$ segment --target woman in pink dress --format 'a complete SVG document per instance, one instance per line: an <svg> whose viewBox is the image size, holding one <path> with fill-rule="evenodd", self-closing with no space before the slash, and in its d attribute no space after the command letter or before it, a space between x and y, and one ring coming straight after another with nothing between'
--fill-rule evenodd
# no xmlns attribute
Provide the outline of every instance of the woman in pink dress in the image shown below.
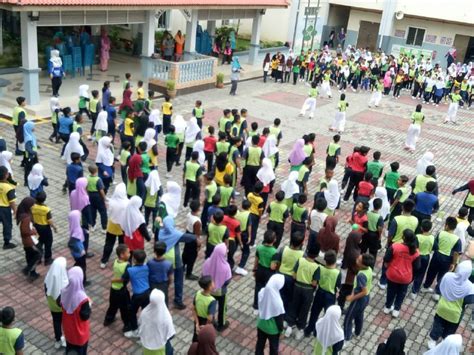
<svg viewBox="0 0 474 355"><path fill-rule="evenodd" d="M110 57L109 52L111 47L111 43L106 31L103 28L101 36L100 49L100 70L103 71L107 71L108 69L108 62Z"/></svg>

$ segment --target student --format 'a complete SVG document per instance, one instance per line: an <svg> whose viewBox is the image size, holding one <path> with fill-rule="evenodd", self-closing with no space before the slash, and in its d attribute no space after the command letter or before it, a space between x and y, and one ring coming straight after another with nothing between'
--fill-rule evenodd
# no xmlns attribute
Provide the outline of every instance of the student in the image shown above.
<svg viewBox="0 0 474 355"><path fill-rule="evenodd" d="M214 175L212 172L208 172L204 177L205 184L206 184L205 188L205 192L204 194L205 198L204 202L201 216L201 220L203 231L207 231L208 219L208 209L212 202L213 197L216 195L219 190L218 186L214 180Z"/></svg>
<svg viewBox="0 0 474 355"><path fill-rule="evenodd" d="M118 310L120 311L120 315L123 323L122 332L125 334L131 330L129 310L130 306L130 296L127 288L123 281L124 274L129 266L130 254L129 248L124 244L119 244L116 249L117 258L114 262L113 267L113 274L111 282L111 286L109 296L109 305L107 309L103 323L104 326L109 326L115 321L115 317Z"/></svg>
<svg viewBox="0 0 474 355"><path fill-rule="evenodd" d="M468 190L468 192L465 198L463 203L463 207L467 208L469 210L468 221L471 224L474 219L474 180L470 180L468 183L452 191L452 195L455 195L456 193Z"/></svg>
<svg viewBox="0 0 474 355"><path fill-rule="evenodd" d="M214 249L218 244L223 243L228 244L229 232L227 226L223 224L224 215L223 211L219 209L211 218L210 222L208 226L208 237L206 245L205 257L206 259L210 257Z"/></svg>
<svg viewBox="0 0 474 355"><path fill-rule="evenodd" d="M408 128L407 137L405 143L405 150L409 150L410 152L414 152L416 148L416 144L419 139L421 132L421 126L425 119L424 115L421 111L422 107L421 103L416 106L416 111L411 115L412 122Z"/></svg>
<svg viewBox="0 0 474 355"><path fill-rule="evenodd" d="M231 186L232 184L232 179L231 175L227 174L225 174L223 180L224 184L220 186L219 187L220 200L219 207L221 207L223 211L227 211L228 207L232 204L234 203L235 196L235 192L233 187Z"/></svg>
<svg viewBox="0 0 474 355"><path fill-rule="evenodd" d="M316 82L312 82L310 88L308 92L308 97L306 98L299 115L304 117L306 113L306 111L310 111L309 117L311 120L314 116L314 115L316 108L316 99L319 94Z"/></svg>
<svg viewBox="0 0 474 355"><path fill-rule="evenodd" d="M146 189L146 197L144 203L144 211L145 223L147 227L149 224L150 214L152 218L152 225L155 220L157 216L158 212L158 199L162 192L161 182L159 176L158 170L152 170L144 184Z"/></svg>
<svg viewBox="0 0 474 355"><path fill-rule="evenodd" d="M296 340L301 340L304 335L304 330L306 326L307 315L310 309L313 298L314 291L318 283L317 276L317 272L319 268L319 264L315 260L319 253L319 249L317 245L310 248L307 252L306 257L300 257L297 261L293 269L293 277L295 281L294 288L289 310L286 315L286 321L288 325L285 332L285 337L290 338L295 324L298 330L295 336Z"/></svg>
<svg viewBox="0 0 474 355"><path fill-rule="evenodd" d="M244 186L246 196L252 190L257 181L257 173L261 166L264 155L262 148L258 146L260 136L256 135L251 138L252 145L245 149L242 157L244 166L242 178L242 185Z"/></svg>
<svg viewBox="0 0 474 355"><path fill-rule="evenodd" d="M170 174L173 164L176 163L177 155L177 151L180 141L178 137L175 132L175 127L171 124L167 129L165 140L166 150L166 160L167 172L166 177L169 178L172 176Z"/></svg>
<svg viewBox="0 0 474 355"><path fill-rule="evenodd" d="M307 157L308 158L305 158L301 167L298 172L298 176L297 181L296 181L299 187L299 193L301 194L305 194L308 192L307 185L309 178L310 173L310 169L313 163L312 164L311 158Z"/></svg>
<svg viewBox="0 0 474 355"><path fill-rule="evenodd" d="M362 181L366 170L366 166L368 161L367 155L371 148L365 146L361 146L359 152L354 153L352 157L350 179L344 197L344 201L348 201L351 194L354 188L354 201L358 200L357 199L359 182Z"/></svg>
<svg viewBox="0 0 474 355"><path fill-rule="evenodd" d="M213 126L209 126L208 129L208 136L207 136L203 139L204 141L204 151L207 163L207 172L211 172L213 168L213 161L216 150L217 139L214 135L215 129Z"/></svg>
<svg viewBox="0 0 474 355"><path fill-rule="evenodd" d="M107 213L105 205L105 200L106 198L104 190L104 185L101 178L97 176L98 172L98 167L94 164L88 166L88 169L90 174L87 180L87 192L89 196L90 204L90 209L92 221L92 228L95 229L96 222L97 212L99 212L101 220L102 230L106 230L107 226Z"/></svg>
<svg viewBox="0 0 474 355"><path fill-rule="evenodd" d="M338 221L336 217L332 216L328 216L325 220L322 227L319 232L316 243L312 243L317 245L320 249L322 253L325 253L326 251L333 250L337 253L339 252L340 236L336 232L336 227Z"/></svg>
<svg viewBox="0 0 474 355"><path fill-rule="evenodd" d="M16 105L13 109L12 116L12 121L15 137L16 138L15 143L15 155L22 155L22 153L18 145L19 142L17 136L18 129L22 120L26 120L27 116L25 108L26 106L26 98L21 96L20 96L16 98L17 106Z"/></svg>
<svg viewBox="0 0 474 355"><path fill-rule="evenodd" d="M81 213L76 210L72 210L69 214L68 218L69 222L69 236L70 236L68 244L71 254L75 262L74 266L79 266L83 272L84 286L91 284L87 279L86 273L87 269L86 261L87 255L87 251L85 239L85 233L83 228L81 225Z"/></svg>
<svg viewBox="0 0 474 355"><path fill-rule="evenodd" d="M300 194L296 203L293 203L291 210L291 234L298 232L302 233L304 235L306 228L306 222L308 218L308 209L304 206L307 200L307 196L304 194Z"/></svg>
<svg viewBox="0 0 474 355"><path fill-rule="evenodd" d="M195 106L192 111L192 115L197 119L197 123L200 129L202 129L202 122L204 118L205 114L205 111L203 107L202 106L202 102L201 100L197 100L195 103Z"/></svg>
<svg viewBox="0 0 474 355"><path fill-rule="evenodd" d="M457 124L457 119L456 117L459 105L459 102L463 102L462 95L461 97L460 92L459 88L455 88L453 92L448 95L450 102L447 114L443 124L450 123Z"/></svg>
<svg viewBox="0 0 474 355"><path fill-rule="evenodd" d="M188 350L187 355L199 355L204 354L215 355L219 355L216 346L216 340L217 334L215 328L212 324L201 326L199 331L199 335L196 341L193 340L192 344Z"/></svg>
<svg viewBox="0 0 474 355"><path fill-rule="evenodd" d="M149 303L150 286L149 283L149 269L145 262L146 258L146 254L144 250L134 250L132 255L133 257L134 265L126 268L121 278L124 286L130 281L133 294L131 298L129 318L130 326L130 330L123 334L128 338L134 338L138 337L138 332L137 313L140 308L143 310Z"/></svg>
<svg viewBox="0 0 474 355"><path fill-rule="evenodd" d="M119 157L121 176L122 180L126 185L127 181L127 171L129 160L131 156L132 146L130 142L126 141L123 141Z"/></svg>
<svg viewBox="0 0 474 355"><path fill-rule="evenodd" d="M438 198L434 193L437 184L433 181L429 181L426 185L426 191L423 191L416 194L414 198L415 206L413 214L418 220L418 226L416 230L417 234L420 230L421 222L426 219L431 220L431 216L438 211L439 207L439 202Z"/></svg>
<svg viewBox="0 0 474 355"><path fill-rule="evenodd" d="M437 346L435 342L431 344L432 348L424 354L428 355L437 355L452 354L454 355L461 354L463 347L463 339L461 334L453 334L446 336ZM469 351L472 351L472 345L469 349Z"/></svg>
<svg viewBox="0 0 474 355"><path fill-rule="evenodd" d="M275 238L275 234L272 230L267 230L264 234L262 244L257 246L256 251L253 272L255 280L254 299L253 304L254 314L257 315L258 305L258 295L260 291L266 284L274 272L271 265L273 256L276 252L276 248L274 246Z"/></svg>
<svg viewBox="0 0 474 355"><path fill-rule="evenodd" d="M310 213L308 220L308 225L309 233L307 245L307 248L317 243L318 234L323 226L325 221L328 216L325 212L327 205L326 199L322 198L317 198L314 202L313 207Z"/></svg>
<svg viewBox="0 0 474 355"><path fill-rule="evenodd" d="M302 247L304 240L304 234L298 232L291 235L290 240L290 245L279 249L279 251L273 255L271 269L276 270L285 277L285 282L281 294L286 309L289 309L293 292L294 285L293 270L297 262L304 254Z"/></svg>
<svg viewBox="0 0 474 355"><path fill-rule="evenodd" d="M337 208L338 210L339 208L341 196L337 180L331 179L327 185L327 187L323 191L323 196L327 203L326 209L323 211L329 216L334 216Z"/></svg>
<svg viewBox="0 0 474 355"><path fill-rule="evenodd" d="M124 214L119 223L124 233L124 239L125 243L133 254L137 250L144 250L145 240L149 241L151 240L146 226L144 217L140 210L142 203L141 197L133 196L130 200L125 209Z"/></svg>
<svg viewBox="0 0 474 355"><path fill-rule="evenodd" d="M257 340L255 354L260 355L264 354L265 345L267 340L269 341L270 355L278 355L279 351L279 343L280 335L284 329L283 322L285 311L284 303L280 294L285 282L285 278L280 274L276 274L271 277L265 287L258 293L258 309L257 332Z"/></svg>
<svg viewBox="0 0 474 355"><path fill-rule="evenodd" d="M393 318L398 318L402 303L406 295L409 284L413 281L413 276L420 266L420 254L417 247L417 240L413 231L406 229L403 232L403 243L394 243L388 248L384 257L384 262L387 266L386 274L388 283L386 303L384 309L385 314L391 313Z"/></svg>
<svg viewBox="0 0 474 355"><path fill-rule="evenodd" d="M54 232L57 233L57 229L52 219L51 210L48 206L44 203L46 199L46 192L39 192L36 197L36 203L32 206L31 210L33 219L33 224L39 236L38 241L38 246L42 252L44 259L44 264L49 266L52 262L52 252L53 236L51 228L53 228Z"/></svg>
<svg viewBox="0 0 474 355"><path fill-rule="evenodd" d="M468 209L465 207L461 207L458 212L458 214L456 218L458 223L456 229L454 233L458 236L461 241L462 245L462 251L466 250L470 240L469 236L470 237L474 237L474 231L471 226L467 218L468 214Z"/></svg>
<svg viewBox="0 0 474 355"><path fill-rule="evenodd" d="M356 203L360 201L362 201L366 203L368 203L371 198L374 194L375 188L373 184L372 183L373 178L372 173L367 171L368 172L365 172L363 180L359 182L359 183L357 187L357 194Z"/></svg>
<svg viewBox="0 0 474 355"><path fill-rule="evenodd" d="M79 153L71 153L71 163L67 165L66 172L66 183L63 187L63 193L66 193L66 186L70 194L76 187L76 182L79 178L83 177L83 167L81 161L81 157Z"/></svg>
<svg viewBox="0 0 474 355"><path fill-rule="evenodd" d="M284 201L288 208L292 208L291 207L295 201L296 201L299 194L299 187L296 181L297 181L298 175L298 171L291 171L288 176L288 177L281 185L281 189L284 193L285 194Z"/></svg>
<svg viewBox="0 0 474 355"><path fill-rule="evenodd" d="M99 98L99 91L97 90L93 90L91 91L92 97L89 102L89 107L90 117L92 121L90 132L90 134L88 138L88 140L92 140L93 135L94 137L95 130L95 126L97 121L98 115L101 111L102 109L101 104Z"/></svg>
<svg viewBox="0 0 474 355"><path fill-rule="evenodd" d="M381 198L375 198L372 203L373 208L367 214L367 232L362 237L362 241L360 246L361 250L361 253L366 253L367 251L376 258L378 249L381 249L381 244L382 234L384 227L384 220L380 213L383 203Z"/></svg>
<svg viewBox="0 0 474 355"><path fill-rule="evenodd" d="M260 182L264 185L260 195L263 200L263 210L265 210L268 200L268 196L271 191L275 181L276 177L270 159L266 158L262 159L262 164L256 175L258 182Z"/></svg>
<svg viewBox="0 0 474 355"><path fill-rule="evenodd" d="M70 116L71 112L71 108L69 107L65 107L62 111L62 115L59 117L58 122L58 130L59 138L66 144L69 140L70 134L72 133L72 129L74 121L74 119ZM64 151L64 147L63 145L63 149Z"/></svg>
<svg viewBox="0 0 474 355"><path fill-rule="evenodd" d="M364 318L364 311L368 304L370 299L370 293L372 286L374 258L371 254L362 254L357 259L357 263L359 270L357 274L352 294L346 297L346 300L350 302L349 307L345 315L344 324L344 331L345 341L348 342L352 339L353 324L355 327L355 336L360 336L362 331Z"/></svg>
<svg viewBox="0 0 474 355"><path fill-rule="evenodd" d="M455 217L448 217L446 220L444 230L440 232L435 238L433 246L433 256L430 261L422 291L423 292L433 292L431 286L435 278L437 279L437 283L433 297L437 302L439 299L441 280L445 274L457 264L460 255L462 251L462 246L458 236L454 232L457 226L457 221Z"/></svg>
<svg viewBox="0 0 474 355"><path fill-rule="evenodd" d="M183 269L185 272L185 279L195 281L200 279L192 273L194 266L196 260L198 255L198 251L201 246L201 237L202 225L201 220L199 216L200 209L200 205L199 200L191 200L189 205L190 211L187 215L186 233L193 234L196 239L194 242L185 243L182 255Z"/></svg>
<svg viewBox="0 0 474 355"><path fill-rule="evenodd" d="M275 232L276 240L274 244L276 249L280 245L282 237L283 237L285 221L289 216L289 211L288 207L284 201L285 193L282 191L278 191L275 196L276 200L270 203L266 211L269 213L269 221L267 225L267 230Z"/></svg>
<svg viewBox="0 0 474 355"><path fill-rule="evenodd" d="M401 175L397 181L398 188L392 196L392 202L390 208L390 221L397 216L401 214L402 210L402 206L405 201L409 198L410 194L410 187L406 185L409 180L406 175ZM388 194L388 188L387 191Z"/></svg>
<svg viewBox="0 0 474 355"><path fill-rule="evenodd" d="M231 204L226 210L226 214L224 215L223 224L226 226L229 233L228 246L228 252L227 259L230 266L233 271L235 264L234 255L238 247L243 248L243 244L241 239L240 222L236 217L238 210L237 205Z"/></svg>
<svg viewBox="0 0 474 355"><path fill-rule="evenodd" d="M200 330L203 326L208 325L212 325L217 306L217 301L211 294L215 287L213 280L210 276L202 276L198 282L201 290L197 291L193 299L193 308L192 310L194 323L194 327L193 342L197 341Z"/></svg>
<svg viewBox="0 0 474 355"><path fill-rule="evenodd" d="M165 254L167 250L167 246L165 242L161 241L155 243L154 248L154 258L148 261L147 263L149 270L149 281L151 290L156 289L160 290L164 294L165 298L165 303L168 307L168 289L172 282L174 270L173 265L170 261L166 259Z"/></svg>
<svg viewBox="0 0 474 355"><path fill-rule="evenodd" d="M35 123L31 121L27 121L23 126L24 144L25 147L23 164L24 162L24 186L28 186L27 178L33 167L38 161L38 156L37 152L38 148L37 143L37 139L35 133Z"/></svg>
<svg viewBox="0 0 474 355"><path fill-rule="evenodd" d="M110 96L109 100L109 104L107 108L104 109L107 113L107 124L108 128L107 131L107 135L111 137L113 142L115 137L116 129L116 123L117 113L115 107L116 100L114 96Z"/></svg>
<svg viewBox="0 0 474 355"><path fill-rule="evenodd" d="M381 156L381 152L376 150L373 154L373 159L374 160L367 162L367 172L370 172L372 175L372 183L376 188L378 185L378 181L381 176L382 176L384 165L380 160Z"/></svg>
<svg viewBox="0 0 474 355"><path fill-rule="evenodd" d="M264 201L261 195L264 187L262 182L258 181L254 187L254 191L249 193L247 196L247 200L251 203L249 219L250 219L251 230L250 241L250 246L256 245L255 243L259 222L264 210Z"/></svg>
<svg viewBox="0 0 474 355"><path fill-rule="evenodd" d="M129 197L137 195L137 196L145 200L146 193L146 189L144 185L144 176L141 167L143 159L141 155L137 152L130 157L128 161L127 180L127 194Z"/></svg>
<svg viewBox="0 0 474 355"><path fill-rule="evenodd" d="M230 109L224 109L223 112L223 116L219 119L218 124L219 133L223 133L227 137L229 137L232 124L231 111Z"/></svg>
<svg viewBox="0 0 474 355"><path fill-rule="evenodd" d="M432 224L431 220L423 220L421 223L421 234L416 234L420 256L420 265L419 269L414 272L413 284L411 291L411 298L415 301L420 289L421 285L425 277L426 272L429 264L430 259L430 255L432 251L434 243L434 237L431 232Z"/></svg>
<svg viewBox="0 0 474 355"><path fill-rule="evenodd" d="M51 313L55 338L55 342L54 346L57 351L62 347L66 347L66 341L62 334L62 310L59 305L61 290L66 287L69 283L66 270L67 264L66 258L62 257L58 257L54 261L49 269L44 281L44 288L49 309ZM1 345L0 350L1 352Z"/></svg>
<svg viewBox="0 0 474 355"><path fill-rule="evenodd" d="M346 102L346 98L345 94L341 94L340 99L338 103L338 112L336 112L336 115L330 127L330 131L337 131L340 135L340 133L344 132L346 120L346 112L347 108L350 104Z"/></svg>
<svg viewBox="0 0 474 355"><path fill-rule="evenodd" d="M98 171L98 177L102 180L103 184L104 195L106 194L113 180L114 172L114 152L113 141L110 137L106 136L101 138L98 143L98 148L97 155L95 161L97 165ZM106 224L102 219L102 214L101 216L102 223L103 229ZM104 211L106 209L101 209Z"/></svg>
<svg viewBox="0 0 474 355"><path fill-rule="evenodd" d="M184 142L186 145L185 157L185 161L189 160L191 158L191 154L193 151L193 147L196 141L201 139L202 138L201 133L201 129L198 125L197 120L195 117L191 117L189 121L188 120L187 125L184 136Z"/></svg>
<svg viewBox="0 0 474 355"><path fill-rule="evenodd" d="M94 126L94 135L93 140L98 141L103 137L107 135L108 133L108 113L105 111L100 111L97 116L97 118L96 122Z"/></svg>
<svg viewBox="0 0 474 355"><path fill-rule="evenodd" d="M84 289L84 277L82 268L75 266L68 270L68 276L69 282L67 286L61 290L60 298L62 310L62 324L64 335L66 342L66 354L74 352L78 354L87 354L87 349L90 336L90 328L91 302Z"/></svg>
<svg viewBox="0 0 474 355"><path fill-rule="evenodd" d="M110 85L110 81L105 81L102 88L102 106L104 111L106 111L110 104L110 100L109 100L111 96Z"/></svg>
<svg viewBox="0 0 474 355"><path fill-rule="evenodd" d="M387 190L388 196L390 202L393 203L395 193L399 187L398 182L399 177L400 179L400 175L398 172L399 167L399 163L397 162L392 162L390 165L391 171L386 173L384 176L383 181L384 179L384 185Z"/></svg>
<svg viewBox="0 0 474 355"><path fill-rule="evenodd" d="M413 198L417 193L426 191L426 187L428 183L429 182L433 182L436 184L434 189L433 192L437 197L438 193L438 186L436 180L436 170L435 166L431 165L426 168L426 172L425 174L421 174L416 176L411 183L412 191L411 198Z"/></svg>
<svg viewBox="0 0 474 355"><path fill-rule="evenodd" d="M405 354L405 347L407 336L403 328L397 328L392 331L386 342L379 344L377 348L376 355L401 355Z"/></svg>
<svg viewBox="0 0 474 355"><path fill-rule="evenodd" d="M186 188L185 193L183 205L186 208L190 199L194 200L199 198L200 192L200 177L202 174L202 170L200 164L198 163L199 153L197 152L192 152L191 156L191 160L186 161L184 165L183 178L183 184Z"/></svg>
<svg viewBox="0 0 474 355"><path fill-rule="evenodd" d="M330 142L326 150L327 155L326 160L326 169L329 169L334 170L339 161L339 157L341 153L341 147L339 143L340 139L340 135L338 134L334 136L333 137L333 142Z"/></svg>

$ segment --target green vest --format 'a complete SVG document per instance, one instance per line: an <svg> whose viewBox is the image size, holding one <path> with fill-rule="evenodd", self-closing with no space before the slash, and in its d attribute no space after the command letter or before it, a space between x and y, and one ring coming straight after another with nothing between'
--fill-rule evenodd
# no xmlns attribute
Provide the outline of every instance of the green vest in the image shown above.
<svg viewBox="0 0 474 355"><path fill-rule="evenodd" d="M462 97L458 94L451 93L450 96L450 98L453 103L457 103L462 100Z"/></svg>
<svg viewBox="0 0 474 355"><path fill-rule="evenodd" d="M222 132L226 133L226 127L229 122L231 122L231 119L224 116L219 121L219 131Z"/></svg>
<svg viewBox="0 0 474 355"><path fill-rule="evenodd" d="M232 145L230 148L228 156L228 161L232 164L234 168L236 167L236 163L233 158L234 152L238 151L238 148L236 146ZM235 169L234 170L235 172Z"/></svg>
<svg viewBox="0 0 474 355"><path fill-rule="evenodd" d="M233 123L231 129L231 136L234 137L238 137L240 136L242 121L238 122L240 123Z"/></svg>
<svg viewBox="0 0 474 355"><path fill-rule="evenodd" d="M253 146L248 148L248 155L246 163L246 165L253 166L260 166L260 165L262 150L260 147L253 147Z"/></svg>
<svg viewBox="0 0 474 355"><path fill-rule="evenodd" d="M0 354L9 355L14 355L16 352L15 348L14 348L16 341L22 332L22 330L18 328L6 328L0 327Z"/></svg>
<svg viewBox="0 0 474 355"><path fill-rule="evenodd" d="M333 346L328 346L330 347L326 348L326 352L323 354L323 349L322 345L318 340L316 337L314 343L313 355L331 355L333 354Z"/></svg>
<svg viewBox="0 0 474 355"><path fill-rule="evenodd" d="M205 110L201 107L198 108L196 107L195 106L194 111L195 117L198 119L202 119L204 111Z"/></svg>
<svg viewBox="0 0 474 355"><path fill-rule="evenodd" d="M186 169L185 170L185 179L196 183L197 173L200 168L200 165L197 163L190 160L188 160L185 164Z"/></svg>
<svg viewBox="0 0 474 355"><path fill-rule="evenodd" d="M336 143L332 142L330 142L328 146L327 154L332 157L336 156L336 153L339 148L340 150L340 145Z"/></svg>
<svg viewBox="0 0 474 355"><path fill-rule="evenodd" d="M407 200L410 194L410 189L406 186L402 186L404 187L400 187L397 189L397 193L399 190L401 193L401 195L399 199L399 202L402 203L406 200Z"/></svg>
<svg viewBox="0 0 474 355"><path fill-rule="evenodd" d="M213 180L210 184L205 187L207 188L205 188L208 193L208 195L207 202L210 203L212 202L212 199L216 193L218 188L216 182Z"/></svg>
<svg viewBox="0 0 474 355"><path fill-rule="evenodd" d="M221 200L219 206L220 207L225 207L229 206L230 201L234 188L231 186L221 186L220 188L220 192Z"/></svg>
<svg viewBox="0 0 474 355"><path fill-rule="evenodd" d="M86 108L87 104L86 98L82 96L79 99L78 107L79 109L83 109Z"/></svg>
<svg viewBox="0 0 474 355"><path fill-rule="evenodd" d="M372 232L377 232L378 228L377 225L380 218L380 214L376 212L372 211L369 211L367 214L368 220L368 230Z"/></svg>
<svg viewBox="0 0 474 355"><path fill-rule="evenodd" d="M438 236L438 252L446 256L450 256L451 255L451 251L454 246L458 242L459 238L458 236L452 233L450 233L446 231L441 231Z"/></svg>
<svg viewBox="0 0 474 355"><path fill-rule="evenodd" d="M394 218L397 223L397 229L395 234L392 239L392 243L402 243L403 239L403 230L408 229L414 232L415 232L416 229L418 225L418 219L412 215L408 216L403 215L399 215Z"/></svg>
<svg viewBox="0 0 474 355"><path fill-rule="evenodd" d="M429 176L423 175L418 175L416 178L415 187L413 190L413 192L415 195L420 192L425 192L427 183L431 181L436 181L437 180Z"/></svg>
<svg viewBox="0 0 474 355"><path fill-rule="evenodd" d="M294 267L296 263L303 255L303 251L301 250L294 250L287 246L285 246L282 253L281 263L279 268L279 272L286 275L291 276L292 276Z"/></svg>
<svg viewBox="0 0 474 355"><path fill-rule="evenodd" d="M201 292L203 291L198 291L195 296L194 303L194 304L198 317L207 319L209 315L208 312L210 304L214 301L216 301L214 297L210 295L205 295Z"/></svg>
<svg viewBox="0 0 474 355"><path fill-rule="evenodd" d="M420 112L414 112L411 117L413 121L413 123L421 125L423 122L424 118L424 114Z"/></svg>
<svg viewBox="0 0 474 355"><path fill-rule="evenodd" d="M73 123L72 130L72 132L78 132L81 127L80 123L79 125L75 120Z"/></svg>
<svg viewBox="0 0 474 355"><path fill-rule="evenodd" d="M300 283L311 285L315 271L318 269L319 265L314 261L312 262L303 257L301 257L298 261L298 268L296 274L296 281Z"/></svg>
<svg viewBox="0 0 474 355"><path fill-rule="evenodd" d="M57 112L53 112L51 116L51 122L55 124L57 124L58 120L58 114Z"/></svg>
<svg viewBox="0 0 474 355"><path fill-rule="evenodd" d="M464 300L464 298L458 299L454 301L449 301L442 296L441 296L439 300L437 305L436 314L442 318L450 322L455 324L459 323L461 318Z"/></svg>
<svg viewBox="0 0 474 355"><path fill-rule="evenodd" d="M157 204L158 193L155 193L155 195L151 195L147 187L146 195L145 199L144 204L145 207L156 208Z"/></svg>
<svg viewBox="0 0 474 355"><path fill-rule="evenodd" d="M98 192L97 187L97 182L98 182L100 178L97 176L91 176L87 177L87 188L86 186L87 192Z"/></svg>
<svg viewBox="0 0 474 355"><path fill-rule="evenodd" d="M303 182L304 177L309 170L307 166L306 165L302 165L298 172L298 176L297 181L299 182Z"/></svg>
<svg viewBox="0 0 474 355"><path fill-rule="evenodd" d="M131 154L129 153L131 152L124 149L122 149L119 159L120 163L122 166L126 166L127 165L127 161Z"/></svg>
<svg viewBox="0 0 474 355"><path fill-rule="evenodd" d="M320 274L319 287L323 290L332 294L335 294L336 290L336 286L337 280L340 274L339 270L335 268L328 268L324 266L321 266L319 270L320 270Z"/></svg>
<svg viewBox="0 0 474 355"><path fill-rule="evenodd" d="M250 211L246 210L248 211L243 210L245 211L239 211L236 216L236 219L239 220L240 224L240 228L241 232L246 232L247 230L249 217Z"/></svg>
<svg viewBox="0 0 474 355"><path fill-rule="evenodd" d="M311 88L308 93L308 96L311 98L316 98L318 96L318 92L317 88Z"/></svg>
<svg viewBox="0 0 474 355"><path fill-rule="evenodd" d="M14 126L18 126L19 124L19 117L20 113L24 113L26 119L26 112L24 108L20 106L15 106L17 107L14 107L12 115L12 121Z"/></svg>
<svg viewBox="0 0 474 355"><path fill-rule="evenodd" d="M216 143L216 155L218 155L221 153L227 153L229 152L230 144L229 142L220 142L220 141Z"/></svg>
<svg viewBox="0 0 474 355"><path fill-rule="evenodd" d="M377 161L371 161L367 163L367 171L373 174L373 178L378 179L380 176L381 171L384 165L381 162Z"/></svg>
<svg viewBox="0 0 474 355"><path fill-rule="evenodd" d="M347 102L345 101L339 101L338 106L340 112L345 112L347 109Z"/></svg>
<svg viewBox="0 0 474 355"><path fill-rule="evenodd" d="M217 225L211 222L208 226L208 237L207 242L212 245L216 245L223 242L223 240L227 227L224 225Z"/></svg>
<svg viewBox="0 0 474 355"><path fill-rule="evenodd" d="M270 207L271 212L270 213L269 220L272 221L279 223L284 223L284 215L288 209L287 205L283 202L280 202L275 201L271 202Z"/></svg>
<svg viewBox="0 0 474 355"><path fill-rule="evenodd" d="M377 82L376 87L376 91L381 92L383 91L384 87L384 85L382 84L383 83Z"/></svg>
<svg viewBox="0 0 474 355"><path fill-rule="evenodd" d="M464 203L466 206L470 207L474 207L474 195L469 192Z"/></svg>
<svg viewBox="0 0 474 355"><path fill-rule="evenodd" d="M114 260L113 269L113 279L121 279L128 265L128 263L119 261L119 259ZM112 289L116 290L120 290L124 287L123 282L112 282L112 286L111 284Z"/></svg>
<svg viewBox="0 0 474 355"><path fill-rule="evenodd" d="M434 236L432 235L417 234L416 236L418 241L418 247L420 255L424 256L430 254L432 250L434 242Z"/></svg>
<svg viewBox="0 0 474 355"><path fill-rule="evenodd" d="M292 207L292 217L293 221L302 223L302 216L306 209L304 206L300 206L296 203L294 203Z"/></svg>
<svg viewBox="0 0 474 355"><path fill-rule="evenodd" d="M310 157L313 152L313 146L310 144L306 144L303 146L303 150L306 156L306 157Z"/></svg>
<svg viewBox="0 0 474 355"><path fill-rule="evenodd" d="M369 267L366 269L359 270L358 274L361 273L365 275L367 280L366 286L367 290L367 295L369 295L371 290L372 284L373 270ZM358 287L357 282L357 278L356 278L354 286L354 288L356 288Z"/></svg>
<svg viewBox="0 0 474 355"><path fill-rule="evenodd" d="M51 312L57 313L61 313L62 312L62 308L58 305L55 299L51 296L47 296L47 303L49 308Z"/></svg>
<svg viewBox="0 0 474 355"><path fill-rule="evenodd" d="M280 134L281 130L279 127L276 127L272 125L272 126L269 127L269 132L270 130L269 136L271 135L275 137L277 139Z"/></svg>

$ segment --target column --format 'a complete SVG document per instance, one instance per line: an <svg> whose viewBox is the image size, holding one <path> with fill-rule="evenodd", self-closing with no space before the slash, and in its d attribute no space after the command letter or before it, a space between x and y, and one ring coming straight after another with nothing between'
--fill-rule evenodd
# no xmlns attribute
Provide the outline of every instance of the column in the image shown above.
<svg viewBox="0 0 474 355"><path fill-rule="evenodd" d="M22 58L23 84L23 92L28 104L35 105L40 103L39 84L39 73L41 69L38 66L38 56L37 33L36 22L32 22L29 18L27 12L21 12L21 40Z"/></svg>
<svg viewBox="0 0 474 355"><path fill-rule="evenodd" d="M260 10L257 10L257 11L253 20L252 25L252 33L250 45L249 56L248 64L253 65L256 61L258 57L260 45L260 37L261 27L262 15Z"/></svg>
<svg viewBox="0 0 474 355"><path fill-rule="evenodd" d="M186 23L186 35L185 46L184 51L187 53L195 53L196 51L196 37L197 33L198 17L198 11L196 10L191 10L191 20Z"/></svg>
<svg viewBox="0 0 474 355"><path fill-rule="evenodd" d="M152 61L151 57L155 50L155 38L156 20L154 11L148 10L146 13L145 23L142 24L142 39L141 62L141 68L142 76L144 81L148 81L148 79L152 77Z"/></svg>
<svg viewBox="0 0 474 355"><path fill-rule="evenodd" d="M377 44L378 42L378 47L382 48L386 53L389 51L388 45L390 35L392 35L394 23L394 17L397 5L397 1L393 0L388 0L383 2L383 10L380 24L379 28L378 39Z"/></svg>
<svg viewBox="0 0 474 355"><path fill-rule="evenodd" d="M3 11L4 10L0 9L0 55L3 55L3 22L2 24L3 18Z"/></svg>
<svg viewBox="0 0 474 355"><path fill-rule="evenodd" d="M216 24L216 21L214 20L208 20L207 23L207 31L212 39L213 41L215 37Z"/></svg>

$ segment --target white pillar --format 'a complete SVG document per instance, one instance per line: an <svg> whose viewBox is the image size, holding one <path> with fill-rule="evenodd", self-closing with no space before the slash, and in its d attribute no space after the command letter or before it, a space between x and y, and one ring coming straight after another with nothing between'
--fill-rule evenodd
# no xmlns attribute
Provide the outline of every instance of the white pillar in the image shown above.
<svg viewBox="0 0 474 355"><path fill-rule="evenodd" d="M38 66L38 56L37 33L36 22L32 22L29 18L27 12L21 12L21 38L22 60L23 82L23 89L24 95L29 105L35 105L40 103L39 86L39 73L41 69Z"/></svg>
<svg viewBox="0 0 474 355"><path fill-rule="evenodd" d="M156 23L155 12L148 10L146 13L146 19L144 24L143 22L143 29L142 52L142 56L149 57L154 53L155 49L155 35Z"/></svg>
<svg viewBox="0 0 474 355"><path fill-rule="evenodd" d="M257 11L254 18L253 17L252 28L252 32L250 45L249 56L248 64L253 65L256 61L259 53L260 43L260 37L261 27L262 15L259 9Z"/></svg>
<svg viewBox="0 0 474 355"><path fill-rule="evenodd" d="M384 42L384 38L389 37L392 35L393 28L394 24L394 18L397 5L397 0L388 0L383 2L383 10L380 24L379 28L378 39L378 47L382 48ZM385 52L387 52L388 48L383 48Z"/></svg>
<svg viewBox="0 0 474 355"><path fill-rule="evenodd" d="M197 10L191 10L191 20L186 23L186 30L185 49L184 47L185 52L190 53L195 53L196 51L196 38L197 32L198 18L198 14Z"/></svg>
<svg viewBox="0 0 474 355"><path fill-rule="evenodd" d="M208 20L207 23L207 32L209 33L210 37L214 39L215 35L216 25L216 21L214 20Z"/></svg>

